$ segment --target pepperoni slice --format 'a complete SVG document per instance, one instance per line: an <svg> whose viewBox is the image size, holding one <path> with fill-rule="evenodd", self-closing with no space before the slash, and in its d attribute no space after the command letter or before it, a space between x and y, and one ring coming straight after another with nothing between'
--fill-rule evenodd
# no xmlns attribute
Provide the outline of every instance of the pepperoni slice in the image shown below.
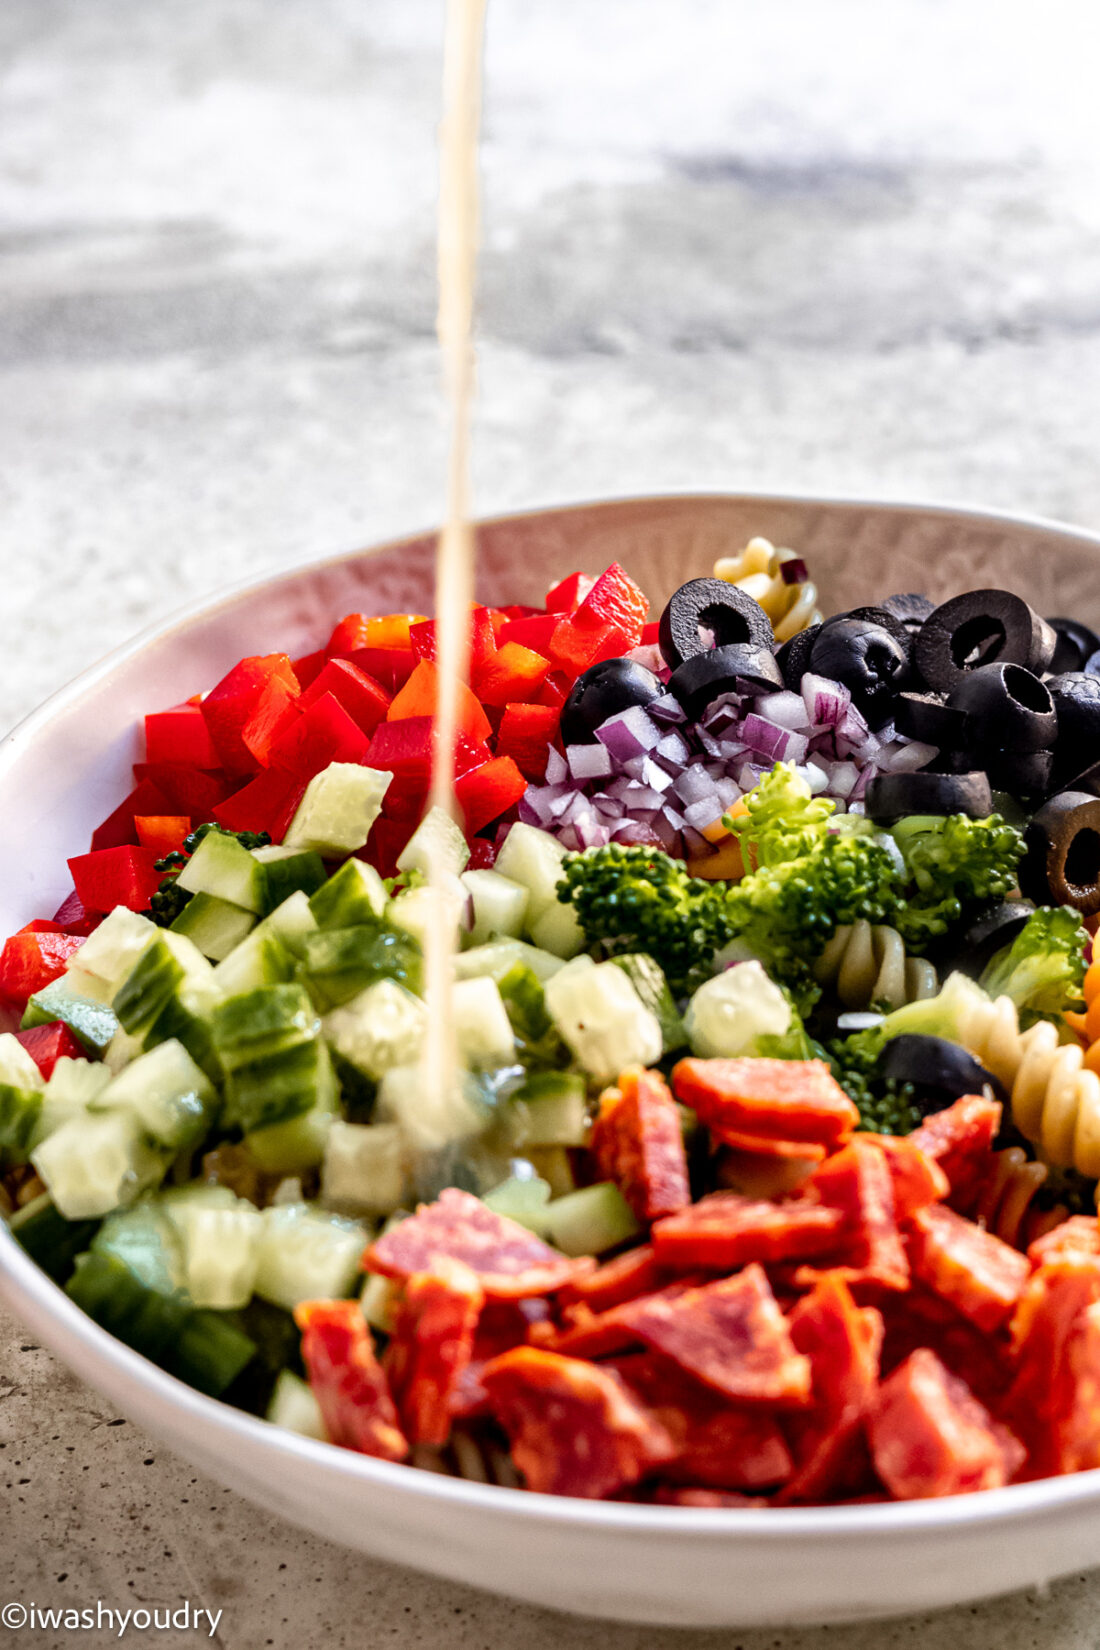
<svg viewBox="0 0 1100 1650"><path fill-rule="evenodd" d="M897 1218L900 1223L908 1220L919 1210L948 1196L951 1188L947 1177L937 1161L926 1153L909 1137L869 1134L860 1136L873 1142L885 1155L892 1180Z"/></svg>
<svg viewBox="0 0 1100 1650"><path fill-rule="evenodd" d="M1011 1324L1018 1370L1009 1396L1011 1415L1031 1448L1036 1474L1070 1470L1061 1461L1087 1459L1094 1446L1089 1416L1095 1395L1096 1374L1091 1363L1097 1347L1092 1309L1100 1303L1100 1261L1077 1253L1041 1266L1025 1287Z"/></svg>
<svg viewBox="0 0 1100 1650"><path fill-rule="evenodd" d="M383 1364L410 1444L444 1445L449 1437L455 1389L471 1359L478 1320L485 1298L477 1275L460 1261L440 1259L432 1272L414 1274L407 1283Z"/></svg>
<svg viewBox="0 0 1100 1650"><path fill-rule="evenodd" d="M1100 1220L1095 1216L1077 1215L1071 1217L1035 1240L1027 1249L1027 1257L1032 1266L1037 1267L1076 1255L1100 1258Z"/></svg>
<svg viewBox="0 0 1100 1650"><path fill-rule="evenodd" d="M601 1312L638 1296L654 1292L665 1279L651 1244L645 1244L626 1251L607 1262L586 1277L578 1277L561 1291L561 1299L570 1303L582 1302L594 1312Z"/></svg>
<svg viewBox="0 0 1100 1650"><path fill-rule="evenodd" d="M791 1146L797 1141L803 1143L801 1155L806 1157L805 1144L833 1149L858 1126L859 1113L822 1061L787 1061L761 1058L723 1059L686 1058L678 1063L671 1076L677 1097L693 1109L704 1124L716 1131L725 1142L743 1149L765 1150L768 1139Z"/></svg>
<svg viewBox="0 0 1100 1650"><path fill-rule="evenodd" d="M791 1417L790 1426L797 1450L798 1470L781 1495L783 1502L820 1501L845 1486L844 1480L859 1452L853 1451L877 1387L883 1332L882 1315L873 1308L858 1308L844 1279L827 1274L790 1314L790 1332L795 1347L809 1358L813 1373L814 1407L803 1416Z"/></svg>
<svg viewBox="0 0 1100 1650"><path fill-rule="evenodd" d="M469 1193L452 1188L443 1191L434 1203L420 1206L414 1215L382 1235L367 1251L363 1265L372 1272L403 1280L423 1272L432 1272L439 1258L462 1260L478 1277L486 1298L513 1299L550 1293L590 1267L562 1256L521 1225L495 1212Z"/></svg>
<svg viewBox="0 0 1100 1650"><path fill-rule="evenodd" d="M780 1405L801 1405L809 1400L812 1373L808 1359L797 1352L763 1269L754 1263L732 1278L688 1289L672 1297L667 1292L615 1309L622 1325L698 1380L733 1401Z"/></svg>
<svg viewBox="0 0 1100 1650"><path fill-rule="evenodd" d="M909 1282L909 1265L899 1231L894 1200L894 1180L883 1148L863 1135L858 1135L812 1174L807 1184L828 1208L842 1210L848 1220L850 1263L844 1274L851 1283L876 1283L887 1289L906 1289Z"/></svg>
<svg viewBox="0 0 1100 1650"><path fill-rule="evenodd" d="M1052 1428L1049 1452L1051 1470L1062 1474L1100 1467L1100 1302L1084 1309L1076 1321L1066 1344L1062 1379L1065 1395Z"/></svg>
<svg viewBox="0 0 1100 1650"><path fill-rule="evenodd" d="M757 1410L735 1407L706 1389L659 1354L643 1353L619 1359L614 1366L621 1380L665 1428L678 1449L674 1459L661 1468L661 1477L688 1484L738 1490L773 1488L785 1482L793 1471L790 1451L775 1419Z"/></svg>
<svg viewBox="0 0 1100 1650"><path fill-rule="evenodd" d="M918 1349L882 1384L869 1412L868 1434L874 1466L885 1486L899 1499L933 1498L1004 1486L1023 1466L1027 1454L1017 1438L991 1416L962 1380L950 1372L929 1348Z"/></svg>
<svg viewBox="0 0 1100 1650"><path fill-rule="evenodd" d="M911 1263L917 1276L983 1331L994 1332L1004 1324L1016 1306L1030 1273L1027 1258L1002 1240L944 1206L935 1205L919 1211L912 1220L908 1245Z"/></svg>
<svg viewBox="0 0 1100 1650"><path fill-rule="evenodd" d="M825 1254L835 1249L846 1220L843 1212L804 1201L781 1203L744 1197L734 1192L718 1192L655 1224L651 1235L657 1262L671 1270L699 1269L731 1271L750 1262L787 1261Z"/></svg>
<svg viewBox="0 0 1100 1650"><path fill-rule="evenodd" d="M510 1437L513 1458L529 1489L544 1493L600 1499L630 1486L675 1455L675 1445L663 1427L630 1397L612 1374L588 1362L524 1346L506 1353L489 1363L480 1375L493 1413Z"/></svg>
<svg viewBox="0 0 1100 1650"><path fill-rule="evenodd" d="M906 1138L940 1166L948 1181L953 1194L964 1197L973 1194L981 1184L989 1153L1000 1126L1002 1109L999 1103L983 1096L964 1096L942 1111L932 1114Z"/></svg>
<svg viewBox="0 0 1100 1650"><path fill-rule="evenodd" d="M302 1302L293 1312L302 1335L301 1350L310 1385L320 1408L331 1442L384 1460L401 1461L407 1456L409 1445L401 1429L385 1373L375 1357L372 1339L357 1301Z"/></svg>
<svg viewBox="0 0 1100 1650"><path fill-rule="evenodd" d="M662 1075L639 1068L624 1072L616 1089L609 1090L602 1098L590 1143L601 1179L614 1180L638 1220L645 1224L675 1212L691 1202L688 1173L679 1112Z"/></svg>
<svg viewBox="0 0 1100 1650"><path fill-rule="evenodd" d="M631 1314L633 1308L647 1303L676 1299L703 1279L679 1279L650 1295L632 1298L602 1312L594 1312L584 1301L564 1310L562 1326L540 1325L529 1334L532 1343L566 1355L588 1358L602 1358L639 1345L642 1339L633 1328Z"/></svg>

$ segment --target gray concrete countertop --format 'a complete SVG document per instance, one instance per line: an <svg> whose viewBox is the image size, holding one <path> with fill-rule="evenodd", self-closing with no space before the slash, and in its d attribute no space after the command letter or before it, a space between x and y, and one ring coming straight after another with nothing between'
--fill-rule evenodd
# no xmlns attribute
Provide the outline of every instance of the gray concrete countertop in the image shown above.
<svg viewBox="0 0 1100 1650"><path fill-rule="evenodd" d="M488 63L477 496L482 513L603 493L684 488L799 489L972 501L1100 522L1100 112L1093 79L1098 26L1088 1L971 0L782 1L767 8L722 0L491 0ZM433 335L435 139L441 0L198 0L176 7L159 0L6 0L0 27L0 730L117 641L222 582L436 521L442 496L443 433ZM199 1603L224 1611L216 1641L239 1650L268 1646L597 1647L892 1650L913 1643L1001 1650L1094 1648L1100 1581L1080 1577L1049 1592L926 1619L844 1629L686 1635L560 1619L352 1557L260 1514L142 1437L8 1322L0 1338L0 1481L6 1489L3 1598L69 1606ZM38 1646L113 1643L102 1634L8 1635Z"/></svg>

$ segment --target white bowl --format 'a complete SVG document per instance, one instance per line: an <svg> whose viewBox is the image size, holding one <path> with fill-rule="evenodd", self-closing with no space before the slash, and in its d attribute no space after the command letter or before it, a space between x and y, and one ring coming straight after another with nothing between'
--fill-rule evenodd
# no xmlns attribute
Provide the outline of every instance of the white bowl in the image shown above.
<svg viewBox="0 0 1100 1650"><path fill-rule="evenodd" d="M1100 1471L937 1502L805 1510L688 1510L558 1499L446 1479L298 1438L197 1394L104 1333L37 1269L4 1230L0 1232L0 1296L34 1334L117 1407L216 1479L312 1531L378 1556L557 1609L640 1622L688 1626L798 1623L880 1616L958 1603L1038 1583L1093 1565L1100 1550ZM938 599L985 583L1017 589L1047 614L1066 612L1100 624L1100 538L1054 525L957 509L745 496L638 499L543 511L486 524L480 531L479 596L490 601L538 600L553 579L578 566L594 572L618 558L657 601L759 532L806 555L828 607L856 605L898 589L922 589ZM143 712L172 704L209 685L243 654L285 649L295 656L322 645L336 619L349 610L423 609L429 606L433 538L426 536L293 570L198 607L120 650L53 697L0 744L0 936L53 909L68 889L65 859L86 849L90 830L126 793Z"/></svg>

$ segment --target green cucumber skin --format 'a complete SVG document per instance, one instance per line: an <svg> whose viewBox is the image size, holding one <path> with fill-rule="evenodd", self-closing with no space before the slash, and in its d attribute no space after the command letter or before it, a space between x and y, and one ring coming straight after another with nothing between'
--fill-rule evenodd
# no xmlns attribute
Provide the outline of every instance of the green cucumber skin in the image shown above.
<svg viewBox="0 0 1100 1650"><path fill-rule="evenodd" d="M326 930L310 936L304 942L298 977L306 987L317 1010L322 1013L341 1006L378 979L393 979L418 995L421 989L423 965L420 947L410 935L379 926L375 930L365 925L355 928Z"/></svg>
<svg viewBox="0 0 1100 1650"><path fill-rule="evenodd" d="M47 1196L43 1196L11 1217L10 1228L13 1236L23 1249L54 1282L63 1287L72 1275L77 1256L89 1249L99 1228L99 1222L92 1220L66 1221Z"/></svg>
<svg viewBox="0 0 1100 1650"><path fill-rule="evenodd" d="M65 1023L93 1058L101 1057L119 1028L119 1022L112 1008L75 995L64 988L61 980L57 980L30 998L21 1022L21 1030L60 1021Z"/></svg>

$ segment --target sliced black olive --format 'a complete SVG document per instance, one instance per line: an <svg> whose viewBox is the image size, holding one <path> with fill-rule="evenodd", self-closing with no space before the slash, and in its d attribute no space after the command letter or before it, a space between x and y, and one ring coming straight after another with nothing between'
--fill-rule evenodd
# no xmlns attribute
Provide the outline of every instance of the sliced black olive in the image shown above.
<svg viewBox="0 0 1100 1650"><path fill-rule="evenodd" d="M1089 658L1084 667L1085 673L1089 675L1100 676L1100 650Z"/></svg>
<svg viewBox="0 0 1100 1650"><path fill-rule="evenodd" d="M666 689L679 701L688 716L697 721L709 705L722 694L750 691L758 693L775 691L783 686L778 665L769 647L761 647L748 644L733 644L695 655L684 662L671 675Z"/></svg>
<svg viewBox="0 0 1100 1650"><path fill-rule="evenodd" d="M996 954L1014 941L1034 913L1036 907L1030 901L1004 901L976 920L967 930L962 940L955 966L961 972L976 980Z"/></svg>
<svg viewBox="0 0 1100 1650"><path fill-rule="evenodd" d="M922 626L914 647L914 664L925 684L934 691L951 693L969 671L994 663L1014 663L1040 675L1048 668L1057 639L1051 627L1021 598L1004 590L984 589L963 594L938 607Z"/></svg>
<svg viewBox="0 0 1100 1650"><path fill-rule="evenodd" d="M982 770L984 765L976 753L968 748L953 749L946 747L940 750L935 758L927 764L925 771L949 775L963 775Z"/></svg>
<svg viewBox="0 0 1100 1650"><path fill-rule="evenodd" d="M1052 798L1040 809L1025 832L1025 854L1020 866L1019 879L1022 892L1038 904L1072 905L1085 917L1100 913L1100 798L1078 791L1066 791Z"/></svg>
<svg viewBox="0 0 1100 1650"><path fill-rule="evenodd" d="M699 578L687 582L674 593L661 616L659 627L659 643L662 655L670 668L675 669L686 660L703 652L736 644L749 644L771 648L774 638L771 623L760 605L736 586L715 578Z"/></svg>
<svg viewBox="0 0 1100 1650"><path fill-rule="evenodd" d="M1068 786L1076 776L1100 761L1100 677L1087 674L1083 671L1073 671L1049 678L1046 685L1051 695L1058 719L1058 734L1055 750L1054 780L1059 787Z"/></svg>
<svg viewBox="0 0 1100 1650"><path fill-rule="evenodd" d="M996 752L987 752L983 759L992 788L1009 792L1018 798L1041 799L1049 795L1052 788L1053 754L1050 750L1030 752L1003 750Z"/></svg>
<svg viewBox="0 0 1100 1650"><path fill-rule="evenodd" d="M913 1085L915 1090L914 1103L924 1116L939 1111L963 1096L980 1094L987 1086L1002 1097L1004 1092L999 1080L964 1048L943 1038L924 1034L902 1034L887 1043L879 1062L878 1070L884 1078Z"/></svg>
<svg viewBox="0 0 1100 1650"><path fill-rule="evenodd" d="M844 613L834 615L825 621L826 627L849 619L883 628L899 641L908 654L912 648L913 632L884 606L857 607Z"/></svg>
<svg viewBox="0 0 1100 1650"><path fill-rule="evenodd" d="M934 611L934 604L927 596L917 593L902 593L887 597L880 605L882 609L901 622L914 638L925 621Z"/></svg>
<svg viewBox="0 0 1100 1650"><path fill-rule="evenodd" d="M804 676L810 669L810 655L817 635L822 627L815 625L797 634L779 648L775 656L785 685L789 690L798 691Z"/></svg>
<svg viewBox="0 0 1100 1650"><path fill-rule="evenodd" d="M1100 761L1076 775L1070 783L1056 785L1058 790L1070 789L1076 791L1086 793L1093 796L1100 797Z"/></svg>
<svg viewBox="0 0 1100 1650"><path fill-rule="evenodd" d="M905 680L908 668L908 651L896 638L880 626L856 619L846 618L825 623L816 637L810 655L810 667L813 673L842 684L851 692L853 702L874 729L891 717L895 697Z"/></svg>
<svg viewBox="0 0 1100 1650"><path fill-rule="evenodd" d="M1056 674L1082 671L1090 658L1100 650L1100 635L1079 621L1071 618L1055 617L1047 621L1056 634L1056 646L1049 669Z"/></svg>
<svg viewBox="0 0 1100 1650"><path fill-rule="evenodd" d="M952 775L919 771L914 773L879 774L867 785L866 810L869 817L880 822L892 822L908 815L943 815L964 814L972 818L988 818L993 811L989 777L981 771Z"/></svg>
<svg viewBox="0 0 1100 1650"><path fill-rule="evenodd" d="M996 750L1028 753L1047 750L1053 745L1058 729L1058 719L1050 692L1039 678L1021 666L998 663L970 670L961 680L950 696L949 705L967 718L969 744L979 751Z"/></svg>
<svg viewBox="0 0 1100 1650"><path fill-rule="evenodd" d="M576 681L563 707L560 726L563 741L567 745L595 743L595 729L610 717L632 706L645 706L665 692L657 675L640 664L623 657L600 662L586 670Z"/></svg>
<svg viewBox="0 0 1100 1650"><path fill-rule="evenodd" d="M902 692L894 704L894 720L897 733L906 738L942 748L957 749L963 746L967 730L966 718L963 713L950 707L940 695Z"/></svg>

